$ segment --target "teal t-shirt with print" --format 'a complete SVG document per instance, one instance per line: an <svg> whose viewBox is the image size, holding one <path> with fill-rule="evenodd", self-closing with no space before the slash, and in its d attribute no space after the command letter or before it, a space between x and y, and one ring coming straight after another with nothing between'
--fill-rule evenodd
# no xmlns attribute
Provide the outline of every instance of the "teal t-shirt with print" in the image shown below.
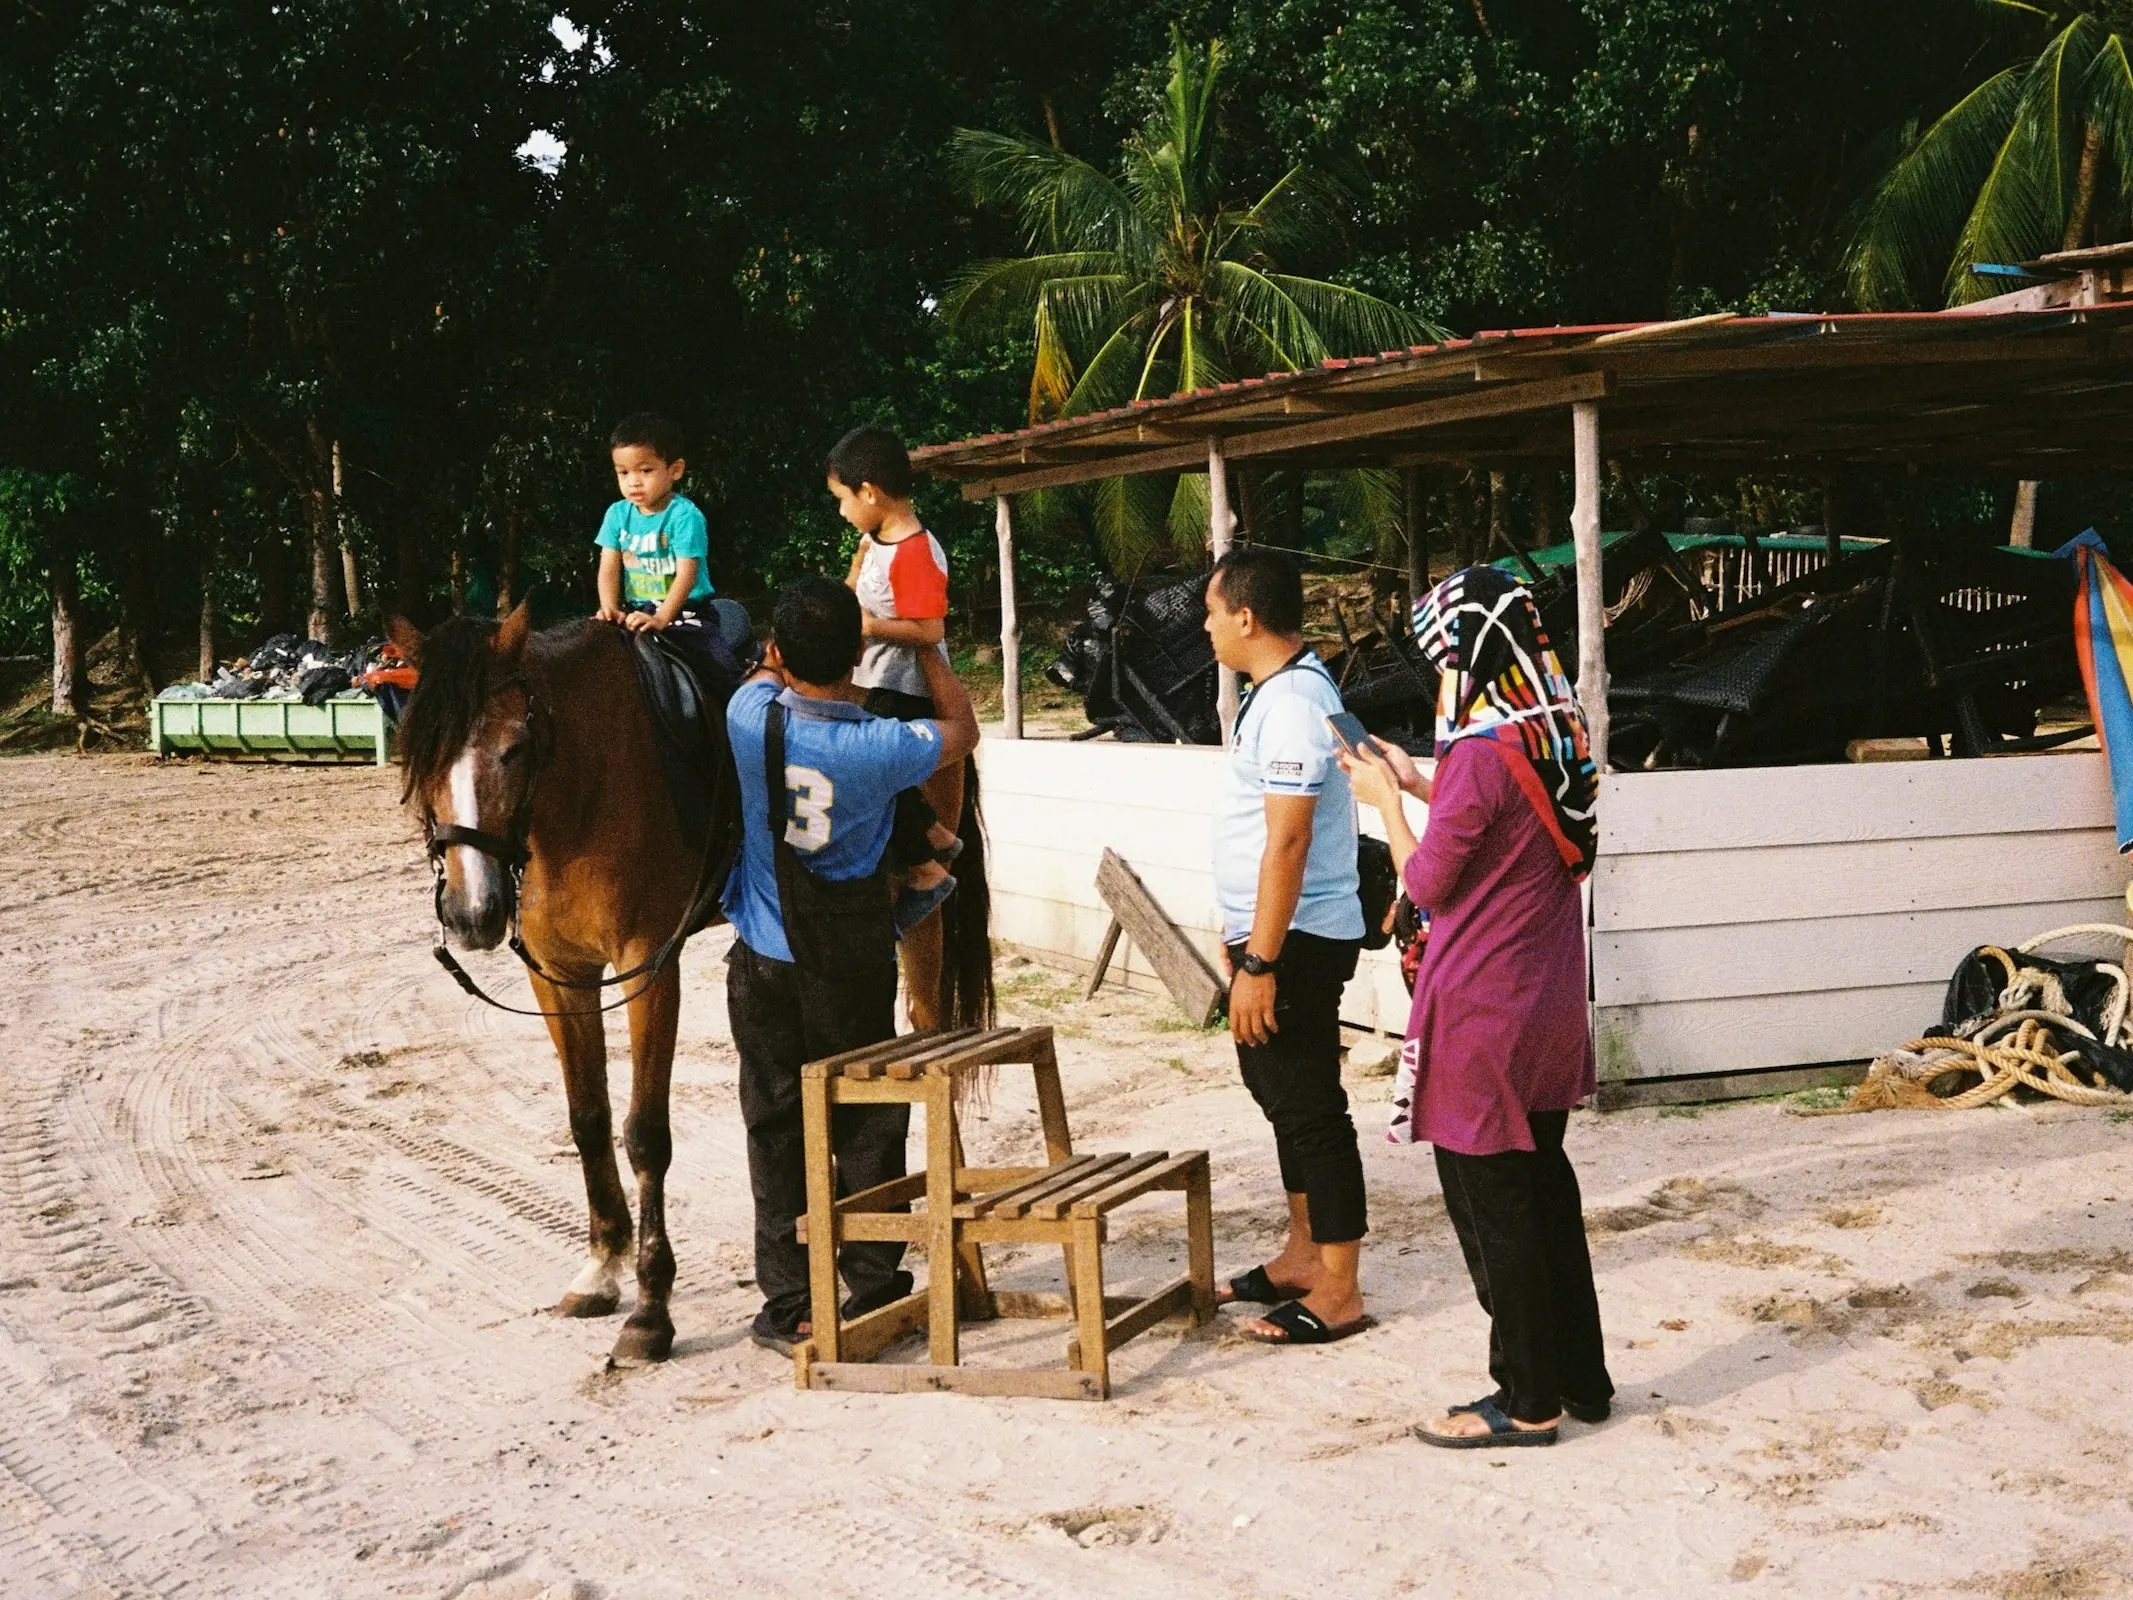
<svg viewBox="0 0 2133 1600"><path fill-rule="evenodd" d="M675 494L658 513L644 513L625 500L618 500L608 509L596 539L597 547L619 551L623 560L623 598L626 605L661 603L671 587L680 557L694 557L699 564L688 599L691 604L711 598L715 591L708 575L708 532L705 518L698 507L684 495Z"/></svg>

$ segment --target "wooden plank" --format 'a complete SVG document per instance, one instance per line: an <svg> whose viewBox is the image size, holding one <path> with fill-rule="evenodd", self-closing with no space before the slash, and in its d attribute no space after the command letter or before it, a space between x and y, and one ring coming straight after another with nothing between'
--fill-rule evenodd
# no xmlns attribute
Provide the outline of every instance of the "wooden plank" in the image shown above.
<svg viewBox="0 0 2133 1600"><path fill-rule="evenodd" d="M2012 944L2048 930L2084 923L2125 921L2124 901L2116 897L2035 905L1980 907L1725 925L1596 932L1592 938L1593 996L1603 1006L1643 1005L1677 1001L1891 986L1945 980L1962 957L1982 943Z"/></svg>
<svg viewBox="0 0 2133 1600"><path fill-rule="evenodd" d="M1114 915L1110 920L1102 943L1094 960L1093 967L1083 994L1085 1000L1093 997L1100 987L1119 943L1123 926Z"/></svg>
<svg viewBox="0 0 2133 1600"><path fill-rule="evenodd" d="M1077 1159L1070 1171L1063 1169L1056 1175L1026 1187L1010 1197L996 1201L980 1214L992 1220L1024 1218L1032 1216L1031 1207L1035 1202L1066 1189L1078 1189L1089 1177L1116 1172L1126 1167L1132 1158L1127 1153L1105 1153Z"/></svg>
<svg viewBox="0 0 2133 1600"><path fill-rule="evenodd" d="M840 1357L837 1246L834 1181L827 1078L802 1078L801 1092L807 1214L797 1220L796 1232L808 1247L811 1321L817 1354L832 1361Z"/></svg>
<svg viewBox="0 0 2133 1600"><path fill-rule="evenodd" d="M1105 849L1098 871L1097 890L1149 959L1187 1016L1203 1027L1209 1023L1225 998L1225 987L1201 954L1186 940L1127 863L1112 850Z"/></svg>
<svg viewBox="0 0 2133 1600"><path fill-rule="evenodd" d="M844 1068L855 1062L869 1062L880 1065L899 1059L906 1055L933 1048L942 1043L976 1033L976 1028L946 1031L917 1032L859 1047L803 1065L802 1077L833 1077L841 1075Z"/></svg>
<svg viewBox="0 0 2133 1600"><path fill-rule="evenodd" d="M1121 1183L1164 1160L1163 1152L1133 1155L1122 1163L1093 1170L1071 1184L1054 1189L1039 1199L1032 1200L1022 1207L1022 1214L1056 1221L1072 1211L1077 1215L1083 1214L1078 1203L1089 1196L1107 1191L1113 1184Z"/></svg>
<svg viewBox="0 0 2133 1600"><path fill-rule="evenodd" d="M1208 1161L1205 1151L1188 1151L1172 1156L1157 1156L1157 1163L1140 1171L1121 1174L1117 1181L1076 1201L1071 1210L1075 1216L1099 1216L1149 1192L1166 1189L1183 1191L1185 1178L1197 1167L1204 1167Z"/></svg>
<svg viewBox="0 0 2133 1600"><path fill-rule="evenodd" d="M2089 752L2007 759L1925 761L1606 775L1602 780L1598 807L1601 856L1978 834L2056 833L2113 826L2114 817L2106 758Z"/></svg>
<svg viewBox="0 0 2133 1600"><path fill-rule="evenodd" d="M1070 1244L1075 1223L1070 1219L1052 1222L1027 1217L1001 1219L980 1217L958 1222L958 1231L963 1238L983 1243L1030 1244Z"/></svg>
<svg viewBox="0 0 2133 1600"><path fill-rule="evenodd" d="M1237 459L1421 431L1445 424L1547 409L1605 398L1614 385L1608 371L1587 372L1532 382L1470 388L1414 402L1233 435L1224 441L1224 454ZM1202 442L1136 449L1120 438L1102 441L1111 447L1089 460L1017 471L1004 463L991 466L989 480L964 485L963 497L975 500L1032 489L1071 485L1127 475L1185 470L1204 465L1206 445ZM953 472L967 469L939 462L931 470Z"/></svg>
<svg viewBox="0 0 2133 1600"><path fill-rule="evenodd" d="M1192 1323L1203 1326L1212 1320L1216 1310L1211 1200L1211 1177L1209 1167L1204 1164L1190 1174L1186 1191L1186 1224L1188 1251L1188 1273L1192 1286Z"/></svg>
<svg viewBox="0 0 2133 1600"><path fill-rule="evenodd" d="M927 1326L927 1294L921 1290L845 1323L842 1330L842 1359L851 1362L872 1361L880 1352Z"/></svg>
<svg viewBox="0 0 2133 1600"><path fill-rule="evenodd" d="M925 1219L928 1224L927 1251L929 1356L936 1366L954 1366L959 1361L959 1321L957 1291L955 1203L951 1184L956 1163L953 1081L945 1077L931 1077L926 1081L925 1128L929 1190Z"/></svg>
<svg viewBox="0 0 2133 1600"><path fill-rule="evenodd" d="M927 1181L926 1173L921 1172L892 1179L838 1200L834 1209L842 1216L857 1212L877 1211L908 1203L924 1194Z"/></svg>
<svg viewBox="0 0 2133 1600"><path fill-rule="evenodd" d="M1104 1339L1108 1349L1115 1350L1132 1338L1167 1319L1188 1316L1193 1306L1193 1283L1190 1275L1179 1277L1123 1313L1109 1318L1104 1325Z"/></svg>
<svg viewBox="0 0 2133 1600"><path fill-rule="evenodd" d="M1109 1347L1103 1281L1103 1253L1104 1231L1101 1219L1076 1219L1070 1252L1071 1274L1080 1346L1077 1364L1081 1370L1095 1378L1100 1395L1109 1397Z"/></svg>
<svg viewBox="0 0 2133 1600"><path fill-rule="evenodd" d="M836 1104L913 1104L920 1099L920 1090L914 1083L878 1077L860 1078L841 1076L827 1081L834 1085L834 1096Z"/></svg>
<svg viewBox="0 0 2133 1600"><path fill-rule="evenodd" d="M955 1186L962 1194L973 1195L1024 1181L1048 1169L1038 1166L1000 1167L975 1167L959 1165L955 1174Z"/></svg>
<svg viewBox="0 0 2133 1600"><path fill-rule="evenodd" d="M1932 983L1816 994L1763 996L1598 1009L1595 1016L1595 1040L1602 1081L1719 1073L1867 1059L1914 1039L1939 1017L1945 984Z"/></svg>
<svg viewBox="0 0 2133 1600"><path fill-rule="evenodd" d="M1634 1080L1601 1084L1595 1102L1602 1112L1658 1105L1707 1103L1787 1094L1810 1088L1849 1087L1863 1080L1868 1063L1857 1062L1805 1067L1768 1069L1712 1075Z"/></svg>
<svg viewBox="0 0 2133 1600"><path fill-rule="evenodd" d="M945 1041L931 1049L903 1057L885 1067L885 1076L906 1082L929 1074L938 1066L972 1065L1012 1059L1022 1031L1012 1026L980 1031L963 1038Z"/></svg>
<svg viewBox="0 0 2133 1600"><path fill-rule="evenodd" d="M1053 1370L1020 1371L1008 1369L816 1362L807 1370L809 1388L841 1392L893 1393L950 1392L992 1397L1027 1397L1066 1400L1098 1400L1106 1397L1102 1383L1087 1374Z"/></svg>
<svg viewBox="0 0 2133 1600"><path fill-rule="evenodd" d="M1751 912L1756 921L1815 920L1838 916L2082 901L2108 894L2125 880L2112 829L2068 833L1901 839L1598 858L1592 881L1593 926L1598 930L1732 925Z"/></svg>
<svg viewBox="0 0 2133 1600"><path fill-rule="evenodd" d="M857 1212L839 1218L837 1233L841 1241L924 1243L930 1236L930 1225L922 1212ZM811 1243L807 1217L801 1217L795 1225L802 1243Z"/></svg>
<svg viewBox="0 0 2133 1600"><path fill-rule="evenodd" d="M954 1210L957 1217L967 1219L990 1214L996 1206L1013 1202L1031 1192L1088 1170L1096 1163L1114 1161L1116 1156L1089 1154L1033 1171L1028 1179L957 1203Z"/></svg>

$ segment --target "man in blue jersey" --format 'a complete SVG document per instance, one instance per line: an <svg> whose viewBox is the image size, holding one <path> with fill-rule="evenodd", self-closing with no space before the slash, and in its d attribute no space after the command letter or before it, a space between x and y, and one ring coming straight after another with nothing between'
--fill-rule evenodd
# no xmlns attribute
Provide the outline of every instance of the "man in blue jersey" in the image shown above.
<svg viewBox="0 0 2133 1600"><path fill-rule="evenodd" d="M751 1330L756 1342L783 1351L809 1334L809 1265L793 1224L806 1207L799 1071L806 1062L895 1036L897 973L891 891L882 864L898 794L970 755L980 734L969 696L938 652L919 652L936 718L906 722L870 716L852 682L862 647L861 610L851 590L819 576L792 583L778 597L764 669L733 693L726 713L745 815L743 843L722 902L737 937L729 955L728 1012L739 1060L739 1088L755 1207L755 1274L765 1302ZM836 1107L832 1129L840 1195L904 1175L908 1105ZM911 1292L899 1242L845 1244L838 1262L850 1295L844 1314L854 1316Z"/></svg>

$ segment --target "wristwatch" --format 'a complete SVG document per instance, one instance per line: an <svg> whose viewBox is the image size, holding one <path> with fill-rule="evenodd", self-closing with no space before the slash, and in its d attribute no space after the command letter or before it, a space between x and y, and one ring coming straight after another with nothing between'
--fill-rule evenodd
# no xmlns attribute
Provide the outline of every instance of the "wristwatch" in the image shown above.
<svg viewBox="0 0 2133 1600"><path fill-rule="evenodd" d="M1262 976L1277 973L1279 966L1279 958L1269 959L1247 952L1237 964L1242 972L1254 976Z"/></svg>

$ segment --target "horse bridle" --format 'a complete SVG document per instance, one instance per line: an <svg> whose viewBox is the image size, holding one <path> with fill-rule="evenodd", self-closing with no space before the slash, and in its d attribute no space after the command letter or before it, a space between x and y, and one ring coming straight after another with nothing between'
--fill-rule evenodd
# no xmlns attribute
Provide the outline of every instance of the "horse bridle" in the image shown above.
<svg viewBox="0 0 2133 1600"><path fill-rule="evenodd" d="M679 951L708 898L719 893L731 864L732 852L717 853L708 839L698 883L677 929L650 957L629 970L590 980L568 978L548 971L526 946L522 933L523 874L531 859L530 824L534 791L552 741L545 734L552 725L537 696L522 674L499 681L490 691L490 699L515 686L523 690L527 710L521 727L529 750L529 767L504 835L455 823L438 823L425 800L423 819L426 853L434 872L433 907L440 933L431 953L468 995L506 1013L547 1017L601 1014L627 1005L649 990L668 961ZM503 866L511 886L508 946L530 972L557 988L598 991L643 978L639 988L606 1005L557 1011L509 1006L486 993L446 947L443 902L446 885L445 853L455 845L474 849Z"/></svg>

